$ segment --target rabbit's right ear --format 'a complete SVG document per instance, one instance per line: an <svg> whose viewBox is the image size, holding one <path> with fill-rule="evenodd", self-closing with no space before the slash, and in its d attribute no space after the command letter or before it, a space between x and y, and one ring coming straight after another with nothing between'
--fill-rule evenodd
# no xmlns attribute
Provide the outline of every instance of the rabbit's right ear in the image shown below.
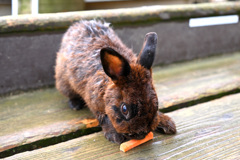
<svg viewBox="0 0 240 160"><path fill-rule="evenodd" d="M101 48L100 54L102 65L105 72L112 80L117 80L122 76L127 76L130 72L131 69L129 64L127 60L117 52L111 48L103 48L102 50Z"/></svg>
<svg viewBox="0 0 240 160"><path fill-rule="evenodd" d="M151 32L147 34L146 35L144 41L143 46L140 53L138 57L138 63L147 69L150 69L152 66L155 56L157 41L157 34L155 32Z"/></svg>

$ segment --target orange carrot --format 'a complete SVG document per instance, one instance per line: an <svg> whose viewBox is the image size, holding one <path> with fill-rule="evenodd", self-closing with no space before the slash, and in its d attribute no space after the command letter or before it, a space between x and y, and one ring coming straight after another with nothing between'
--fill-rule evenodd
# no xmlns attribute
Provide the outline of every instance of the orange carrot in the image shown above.
<svg viewBox="0 0 240 160"><path fill-rule="evenodd" d="M153 133L151 132L149 132L144 139L138 140L133 139L123 143L120 145L120 150L124 152L126 152L131 149L150 140L153 139Z"/></svg>

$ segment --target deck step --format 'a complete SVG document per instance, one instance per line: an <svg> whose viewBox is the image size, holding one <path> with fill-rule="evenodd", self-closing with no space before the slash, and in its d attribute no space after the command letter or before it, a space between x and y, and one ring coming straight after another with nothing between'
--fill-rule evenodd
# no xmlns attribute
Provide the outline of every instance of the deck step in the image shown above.
<svg viewBox="0 0 240 160"><path fill-rule="evenodd" d="M125 153L119 150L119 145L111 143L105 139L102 132L82 137L55 145L40 149L19 154L6 158L7 160L28 159L87 159L194 159L192 158L201 159L210 158L217 159L238 159L240 156L240 109L239 111L240 103L240 94L228 96L220 99L175 111L168 114L170 116L175 120L177 126L178 132L176 135L168 136L154 133L154 139L144 144Z"/></svg>
<svg viewBox="0 0 240 160"><path fill-rule="evenodd" d="M161 109L167 109L167 108L183 106L185 107L193 104L210 100L216 98L220 97L222 95L233 92L240 92L240 52L234 54L230 55L226 55L191 61L178 64L174 64L167 67L155 67L153 76L155 81L155 85L157 90L160 108Z"/></svg>
<svg viewBox="0 0 240 160"><path fill-rule="evenodd" d="M1 130L0 135L0 157L8 156L20 152L50 145L76 137L94 132L100 130L97 122L87 108L79 111L72 111L68 106L67 99L58 93L53 87L49 89L43 89L36 91L0 98L0 126ZM156 67L153 72L155 84L159 100L159 109L165 111L187 106L197 103L201 100L205 100L210 99L214 96L220 96L234 92L239 92L240 86L240 53L234 53L236 54L215 57L172 65L165 67Z"/></svg>
<svg viewBox="0 0 240 160"><path fill-rule="evenodd" d="M58 139L55 139L42 142L38 142L40 144L26 145L31 143L47 139L54 137L59 137L61 141L69 139L68 134L73 133L77 134L76 136L83 135L87 133L91 133L95 131L100 131L100 128L96 128L98 125L98 123L94 117L87 108L85 108L77 112L72 110L67 107L67 99L61 95L54 89L46 89L42 90L35 91L0 99L0 124L1 128L0 135L0 158L6 155L10 155L16 152L20 152L26 150L30 150L35 148L42 147L52 144L57 143ZM19 146L24 146L21 148L15 148ZM76 132L80 130L82 132ZM88 129L92 129L92 131Z"/></svg>

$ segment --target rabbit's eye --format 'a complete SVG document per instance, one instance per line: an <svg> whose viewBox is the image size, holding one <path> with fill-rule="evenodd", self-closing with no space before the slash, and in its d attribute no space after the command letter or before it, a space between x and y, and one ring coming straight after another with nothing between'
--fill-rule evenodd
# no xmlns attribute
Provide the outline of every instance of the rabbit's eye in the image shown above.
<svg viewBox="0 0 240 160"><path fill-rule="evenodd" d="M121 110L124 115L127 115L128 114L128 110L126 105L124 104L121 105Z"/></svg>

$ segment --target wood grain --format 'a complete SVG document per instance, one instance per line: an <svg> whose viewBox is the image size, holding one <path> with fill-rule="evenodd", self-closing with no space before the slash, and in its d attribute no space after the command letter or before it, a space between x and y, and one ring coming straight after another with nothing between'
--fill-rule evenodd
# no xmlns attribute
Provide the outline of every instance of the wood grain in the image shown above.
<svg viewBox="0 0 240 160"><path fill-rule="evenodd" d="M0 98L0 152L13 148L45 139L59 136L74 132L78 130L84 130L98 125L97 120L92 120L93 116L87 108L85 108L79 111L72 111L68 106L67 99L59 94L54 88L50 88L8 97L4 97ZM164 67L160 67L154 68L153 74L159 101L159 109L167 108L176 105L206 97L213 95L217 95L231 90L240 89L240 53L236 53L231 55L216 57L177 64Z"/></svg>
<svg viewBox="0 0 240 160"><path fill-rule="evenodd" d="M35 142L40 140L63 135L74 132L78 130L83 130L94 127L99 126L95 119L91 120L95 117L91 114L87 108L85 108L77 112L70 109L67 104L67 99L59 94L55 89L45 89L36 91L8 97L0 99L0 129L1 127L0 136L0 152L19 146Z"/></svg>
<svg viewBox="0 0 240 160"><path fill-rule="evenodd" d="M181 109L168 114L170 116L175 120L178 129L178 133L172 136L162 135L154 133L154 139L126 153L121 152L119 149L119 145L111 143L104 138L102 132L82 137L34 151L22 153L6 158L7 159L64 159L207 159L205 158L213 159L240 158L240 100L240 94L233 95L209 102L201 104L188 108Z"/></svg>
<svg viewBox="0 0 240 160"><path fill-rule="evenodd" d="M217 95L231 91L235 90L240 89L240 52L227 56L228 55L223 56L213 57L201 60L196 60L188 62L176 64L161 68L162 67L155 67L153 77L154 77L156 89L158 94L159 104L159 109L167 108L173 106L190 102L215 95Z"/></svg>
<svg viewBox="0 0 240 160"><path fill-rule="evenodd" d="M114 9L104 10L86 11L72 12L48 14L30 15L20 15L16 17L12 16L4 16L0 18L0 33L15 32L29 31L44 30L48 30L65 29L72 23L79 20L84 19L88 20L95 19L103 19L114 24L135 23L135 24L140 22L144 23L148 23L152 21L161 21L179 19L188 19L194 17L210 16L234 14L238 14L240 9L240 2L226 2L224 3L209 3L194 5L196 4L182 5L172 5L158 6L130 8Z"/></svg>

